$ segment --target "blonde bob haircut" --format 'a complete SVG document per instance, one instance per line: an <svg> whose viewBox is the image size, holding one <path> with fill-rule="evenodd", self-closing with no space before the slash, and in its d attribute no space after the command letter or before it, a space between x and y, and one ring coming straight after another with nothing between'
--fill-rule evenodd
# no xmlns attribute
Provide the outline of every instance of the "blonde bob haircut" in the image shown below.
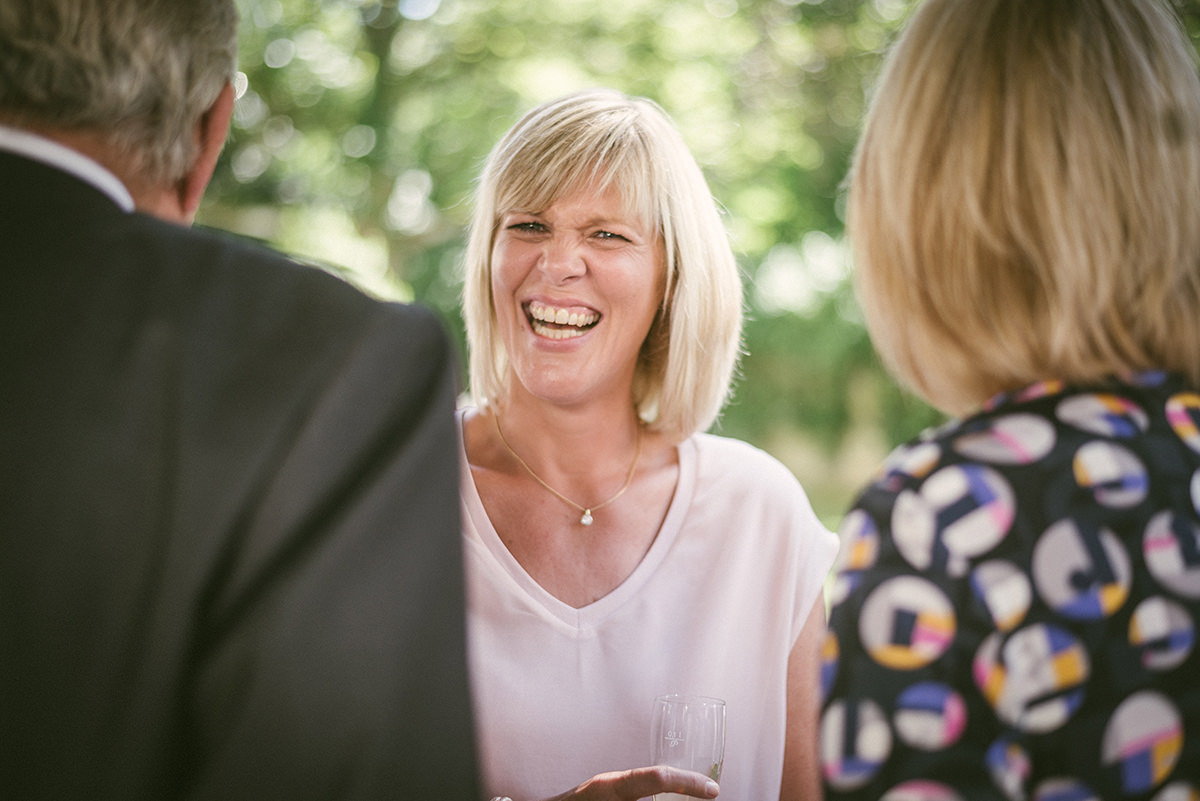
<svg viewBox="0 0 1200 801"><path fill-rule="evenodd" d="M465 260L464 313L469 349L469 379L473 399L479 406L502 397L509 377L507 352L496 330L496 316L491 289L491 261L494 240L502 215L515 211L539 213L561 199L590 188L618 187L629 209L660 235L665 250L665 289L657 315L640 352L631 399L640 417L671 440L680 441L714 423L728 395L739 352L742 321L742 285L723 221L700 169L665 112L654 102L599 88L575 93L536 107L519 120L492 150L478 183Z"/></svg>
<svg viewBox="0 0 1200 801"><path fill-rule="evenodd" d="M943 411L965 413L992 395L1046 379L1087 382L1146 368L1178 371L1200 386L1200 89L1194 52L1166 0L925 0L886 59L852 168L848 217L858 292L874 344L888 367L908 386Z"/></svg>

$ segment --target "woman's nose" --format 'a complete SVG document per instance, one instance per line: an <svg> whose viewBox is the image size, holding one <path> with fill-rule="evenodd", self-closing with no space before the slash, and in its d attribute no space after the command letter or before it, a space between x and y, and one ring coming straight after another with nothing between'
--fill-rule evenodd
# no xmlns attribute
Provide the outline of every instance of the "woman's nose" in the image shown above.
<svg viewBox="0 0 1200 801"><path fill-rule="evenodd" d="M576 243L556 237L545 244L541 260L541 269L552 282L561 283L583 275L587 271L587 266L582 250Z"/></svg>

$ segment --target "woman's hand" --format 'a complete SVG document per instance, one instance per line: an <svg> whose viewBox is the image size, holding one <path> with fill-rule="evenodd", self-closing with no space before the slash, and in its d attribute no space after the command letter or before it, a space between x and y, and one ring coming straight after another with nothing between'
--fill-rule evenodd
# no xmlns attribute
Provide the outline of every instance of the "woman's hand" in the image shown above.
<svg viewBox="0 0 1200 801"><path fill-rule="evenodd" d="M661 793L671 792L704 799L716 798L719 791L718 784L703 774L666 766L650 766L631 770L612 772L596 775L572 790L547 801L635 801Z"/></svg>

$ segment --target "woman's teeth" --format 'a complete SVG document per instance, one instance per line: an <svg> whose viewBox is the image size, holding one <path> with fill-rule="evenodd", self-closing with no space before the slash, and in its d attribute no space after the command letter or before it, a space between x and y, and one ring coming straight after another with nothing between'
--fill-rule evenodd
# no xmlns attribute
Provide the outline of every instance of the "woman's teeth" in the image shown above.
<svg viewBox="0 0 1200 801"><path fill-rule="evenodd" d="M592 312L581 312L558 308L539 303L531 303L527 309L532 329L537 335L558 340L581 336L585 332L599 320L599 314Z"/></svg>

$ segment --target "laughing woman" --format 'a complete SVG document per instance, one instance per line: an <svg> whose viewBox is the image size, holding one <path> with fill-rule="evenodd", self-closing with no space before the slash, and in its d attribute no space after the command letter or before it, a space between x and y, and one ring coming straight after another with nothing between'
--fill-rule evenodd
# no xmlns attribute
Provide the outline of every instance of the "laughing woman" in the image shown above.
<svg viewBox="0 0 1200 801"><path fill-rule="evenodd" d="M727 799L797 798L820 790L812 732L816 722L818 648L825 628L821 584L836 551L836 539L818 522L801 487L778 461L744 443L707 434L727 396L739 348L742 290L727 235L701 171L659 106L603 89L569 95L531 111L496 145L481 176L466 261L465 311L474 407L461 413L464 469L462 489L470 611L469 634L478 731L487 790L517 800L639 798L667 790L711 798L719 789L704 775L649 766L650 716L654 696L671 692L717 696L727 701L727 745L720 787Z"/></svg>

